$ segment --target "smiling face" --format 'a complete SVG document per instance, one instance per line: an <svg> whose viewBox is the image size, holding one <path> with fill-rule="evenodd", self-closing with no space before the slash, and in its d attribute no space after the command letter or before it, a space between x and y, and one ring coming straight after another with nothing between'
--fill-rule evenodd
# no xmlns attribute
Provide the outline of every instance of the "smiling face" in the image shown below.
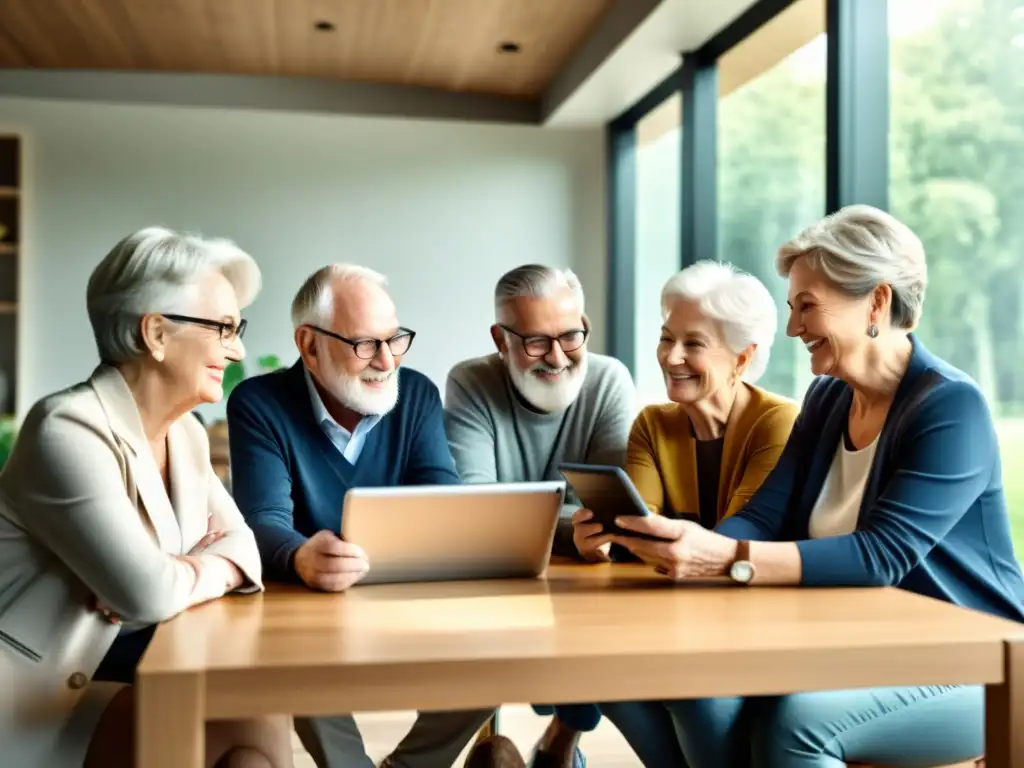
<svg viewBox="0 0 1024 768"><path fill-rule="evenodd" d="M672 302L663 325L657 351L658 361L664 376L668 398L673 402L693 405L726 387L732 386L738 381L753 354L752 346L737 355L726 344L720 324L702 312L699 301L681 298Z"/></svg>
<svg viewBox="0 0 1024 768"><path fill-rule="evenodd" d="M393 355L388 344L381 344L376 355L368 359L359 356L352 345L304 326L297 329L296 340L305 364L316 379L344 408L361 415L383 415L393 409L398 400L398 369L405 354ZM387 340L400 332L396 306L383 288L367 280L350 278L337 281L334 286L333 309L330 322L324 326L326 330L351 340Z"/></svg>
<svg viewBox="0 0 1024 768"><path fill-rule="evenodd" d="M195 403L215 403L223 397L223 381L224 371L230 362L243 360L245 352L241 339L228 333L224 342L219 329L195 323L163 321L166 333L160 335L159 350L162 371L181 401ZM235 291L230 282L219 271L209 270L198 282L181 314L191 317L238 326L240 315Z"/></svg>
<svg viewBox="0 0 1024 768"><path fill-rule="evenodd" d="M501 320L507 330L497 325L492 327L492 336L518 392L536 409L546 412L554 412L566 409L578 396L587 371L587 352L584 331L585 323L579 303L568 287L549 297L519 297L505 304ZM562 338L562 343L549 341L544 338Z"/></svg>
<svg viewBox="0 0 1024 768"><path fill-rule="evenodd" d="M807 257L801 256L795 260L790 271L788 303L791 310L786 334L800 339L811 354L811 371L816 375L827 375L841 378L846 364L853 360L860 359L872 340L866 331L873 321L881 327L881 318L886 315L888 286L882 286L863 297L853 297L842 292L809 263Z"/></svg>

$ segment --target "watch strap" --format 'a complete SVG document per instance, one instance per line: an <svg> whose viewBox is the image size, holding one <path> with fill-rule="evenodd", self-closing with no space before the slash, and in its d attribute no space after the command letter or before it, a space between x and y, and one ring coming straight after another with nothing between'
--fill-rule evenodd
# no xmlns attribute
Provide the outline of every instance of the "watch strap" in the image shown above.
<svg viewBox="0 0 1024 768"><path fill-rule="evenodd" d="M751 560L751 543L744 540L736 543L736 561L743 560Z"/></svg>
<svg viewBox="0 0 1024 768"><path fill-rule="evenodd" d="M735 581L745 585L750 583L754 575L754 570L753 565L750 561L750 542L746 540L739 540L737 543L735 556L733 561L728 570L728 575Z"/></svg>
<svg viewBox="0 0 1024 768"><path fill-rule="evenodd" d="M733 562L746 561L750 561L750 542L747 540L740 540L737 543L736 554Z"/></svg>

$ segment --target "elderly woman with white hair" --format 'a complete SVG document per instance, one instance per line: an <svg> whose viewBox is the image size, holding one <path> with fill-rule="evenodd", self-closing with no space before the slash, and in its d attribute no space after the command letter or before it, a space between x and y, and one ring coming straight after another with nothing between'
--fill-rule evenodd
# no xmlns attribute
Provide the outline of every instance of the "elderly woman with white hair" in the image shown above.
<svg viewBox="0 0 1024 768"><path fill-rule="evenodd" d="M261 563L254 539L230 496L213 473L205 430L189 412L199 404L219 401L225 367L244 356L241 337L246 325L238 314L257 294L261 276L253 259L230 242L182 235L160 228L145 228L121 240L95 269L86 288L87 307L101 361L88 380L43 398L29 411L0 479L0 675L6 687L0 706L0 734L5 764L32 766L82 765L115 768L134 765L133 673L157 625L190 607L232 592L262 591ZM207 766L277 768L293 764L287 717L210 723L206 736Z"/></svg>
<svg viewBox="0 0 1024 768"><path fill-rule="evenodd" d="M767 288L756 278L725 264L705 260L680 271L665 284L661 297L663 324L657 352L670 403L645 407L633 424L628 445L626 470L647 506L657 515L673 521L685 519L710 529L742 508L757 491L781 455L798 412L797 404L754 385L766 369L777 326L777 308ZM600 705L647 765L681 765L681 757L664 702L616 702ZM591 521L591 511L582 509L574 515L574 540L583 556L595 561L612 558L612 537Z"/></svg>
<svg viewBox="0 0 1024 768"><path fill-rule="evenodd" d="M755 493L774 466L788 438L799 408L793 402L755 386L767 366L777 326L777 309L766 287L755 277L719 262L703 261L686 268L668 280L661 293L663 324L656 352L670 403L647 406L634 421L628 444L626 470L647 506L656 514L675 519L687 518L709 528L739 510ZM608 559L612 536L602 532L600 524L590 522L590 510L579 510L574 517L574 540L583 557L593 560Z"/></svg>
<svg viewBox="0 0 1024 768"><path fill-rule="evenodd" d="M1012 544L995 427L981 390L967 375L930 353L912 332L920 319L927 278L924 250L917 236L890 215L868 206L849 206L813 225L778 250L777 268L789 281L789 334L806 344L815 376L782 457L757 494L713 532L687 522L656 518L623 526L669 539L653 543L625 537L615 540L678 580L694 576L726 575L744 585L893 586L1011 620L1024 621L1024 581ZM947 685L818 692L754 699L691 700L669 704L671 729L690 768L744 765L796 768L839 768L849 762L928 767L970 760L984 752L984 693L982 687Z"/></svg>

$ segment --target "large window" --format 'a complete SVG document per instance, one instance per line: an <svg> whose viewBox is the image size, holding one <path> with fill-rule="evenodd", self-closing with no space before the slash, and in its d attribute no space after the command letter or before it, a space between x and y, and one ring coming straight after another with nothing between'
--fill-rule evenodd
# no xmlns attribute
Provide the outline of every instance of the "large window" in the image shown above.
<svg viewBox="0 0 1024 768"><path fill-rule="evenodd" d="M811 377L808 356L799 343L785 336L787 283L776 275L774 263L777 247L825 214L826 69L825 0L800 0L726 54L719 60L718 197L718 258L754 274L768 286L779 308L779 326L768 369L758 385L788 397L801 398Z"/></svg>
<svg viewBox="0 0 1024 768"><path fill-rule="evenodd" d="M1024 4L1021 0L888 0L891 47L891 128L890 133L891 211L923 239L929 264L929 282L919 335L925 345L979 382L997 419L1005 484L1018 554L1024 553L1024 432L1024 100Z"/></svg>
<svg viewBox="0 0 1024 768"><path fill-rule="evenodd" d="M774 270L778 246L827 213L826 184L832 198L880 203L888 181L889 210L921 236L928 258L929 280L918 338L934 352L971 376L981 386L996 421L1006 494L1017 553L1024 551L1024 424L1024 76L1024 0L887 0L890 74L889 104L871 100L884 98L877 16L884 5L852 1L833 4L830 24L846 53L831 61L838 81L828 84L827 0L795 0L768 21L762 19L779 5L759 2L686 59L678 72L697 140L682 146L681 99L677 94L641 119L622 147L636 148L636 189L623 230L637 237L622 264L635 272L635 295L629 296L629 346L642 404L665 399L653 348L660 321L657 291L679 265L681 221L694 221L694 241L707 248L701 215L710 186L705 178L703 130L715 124L716 257L752 273L765 283L778 306L778 328L767 371L759 385L799 401L811 379L808 356L798 341L785 337L787 284ZM716 114L709 107L710 64L717 66L718 101ZM835 86L834 123L826 128L828 88ZM888 158L879 153L884 128L888 128ZM680 210L680 178L686 182L686 211ZM888 108L889 126L874 114L880 105ZM630 117L652 97L647 97L622 117Z"/></svg>
<svg viewBox="0 0 1024 768"><path fill-rule="evenodd" d="M681 96L676 92L636 124L636 196L635 297L635 377L639 406L666 401L664 381L656 358L656 351L661 328L660 292L667 279L680 269L680 250L679 227L680 210Z"/></svg>

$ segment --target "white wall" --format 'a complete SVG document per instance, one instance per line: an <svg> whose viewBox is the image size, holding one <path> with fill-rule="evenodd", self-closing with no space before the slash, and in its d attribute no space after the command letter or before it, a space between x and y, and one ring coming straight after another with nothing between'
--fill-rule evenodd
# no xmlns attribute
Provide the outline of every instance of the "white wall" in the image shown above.
<svg viewBox="0 0 1024 768"><path fill-rule="evenodd" d="M24 135L25 162L18 413L23 414L38 397L88 376L97 360L85 310L84 289L92 268L120 237L139 227L156 223L236 239L263 267L264 291L247 313L250 363L260 354L277 353L290 364L295 357L288 314L291 297L308 273L327 262L346 260L369 265L389 275L402 322L418 331L417 341L405 363L429 374L441 387L448 367L463 358L490 350L491 294L495 280L508 268L529 261L574 267L584 283L595 328L595 349L603 346L605 297L604 143L600 130L558 131L529 127L155 106L118 106L95 103L0 99L0 128Z"/></svg>

